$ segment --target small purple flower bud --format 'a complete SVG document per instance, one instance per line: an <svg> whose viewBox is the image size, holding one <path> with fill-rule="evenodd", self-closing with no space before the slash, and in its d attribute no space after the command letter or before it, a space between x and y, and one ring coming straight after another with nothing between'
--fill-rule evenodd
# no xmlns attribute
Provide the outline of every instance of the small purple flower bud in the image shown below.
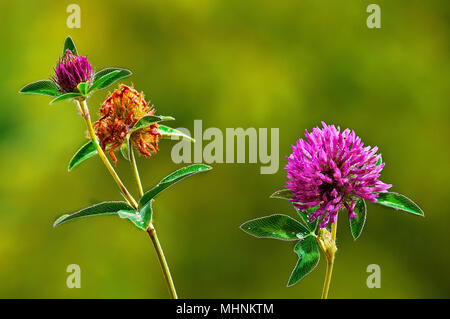
<svg viewBox="0 0 450 319"><path fill-rule="evenodd" d="M54 70L55 74L52 79L58 87L61 93L71 93L78 92L77 87L79 83L84 82L91 81L93 73L92 72L92 68L86 57L75 55L69 50L66 51L63 57L62 57Z"/></svg>

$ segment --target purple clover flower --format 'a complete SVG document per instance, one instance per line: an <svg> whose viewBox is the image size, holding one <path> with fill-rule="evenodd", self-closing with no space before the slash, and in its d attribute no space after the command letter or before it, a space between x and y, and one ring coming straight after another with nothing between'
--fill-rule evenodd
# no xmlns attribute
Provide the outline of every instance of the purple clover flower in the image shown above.
<svg viewBox="0 0 450 319"><path fill-rule="evenodd" d="M69 50L67 49L64 55L60 60L55 69L55 75L52 79L57 85L61 93L65 93L78 92L77 85L82 82L92 81L92 68L86 57L75 55Z"/></svg>
<svg viewBox="0 0 450 319"><path fill-rule="evenodd" d="M326 227L329 222L336 222L338 211L345 206L351 219L356 217L354 210L358 197L375 203L379 192L386 192L392 185L385 184L378 179L385 163L377 165L378 159L382 156L376 154L378 148L368 146L364 148L360 138L356 136L354 131L347 129L342 132L333 125L329 126L322 122L323 128L314 128L310 134L305 130L306 141L302 139L298 140L296 145L292 145L293 153L287 157L288 163L286 167L288 180L287 187L294 193L294 198L290 200L297 209L303 211L319 205L316 211L309 214L309 221L312 222L318 218L322 220L320 224L321 229Z"/></svg>

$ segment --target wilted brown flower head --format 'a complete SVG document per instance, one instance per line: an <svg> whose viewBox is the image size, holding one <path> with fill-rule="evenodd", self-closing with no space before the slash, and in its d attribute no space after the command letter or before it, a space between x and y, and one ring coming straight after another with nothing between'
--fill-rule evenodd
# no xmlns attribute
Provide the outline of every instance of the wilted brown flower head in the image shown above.
<svg viewBox="0 0 450 319"><path fill-rule="evenodd" d="M117 161L114 151L118 150L126 139L127 135L139 119L147 115L153 115L155 112L154 108L145 101L143 93L123 84L120 84L118 88L105 100L100 110L100 119L94 123L95 132L104 151L108 150L110 156L116 165ZM158 129L158 124L155 123L150 126L139 129L131 133L130 138L130 146L134 146L142 155L149 157L158 151L158 141L161 135Z"/></svg>

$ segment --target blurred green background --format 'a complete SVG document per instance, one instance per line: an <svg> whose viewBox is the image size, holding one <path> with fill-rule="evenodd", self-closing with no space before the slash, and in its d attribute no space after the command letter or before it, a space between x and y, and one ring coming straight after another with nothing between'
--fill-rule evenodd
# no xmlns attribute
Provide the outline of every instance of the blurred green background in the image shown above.
<svg viewBox="0 0 450 319"><path fill-rule="evenodd" d="M378 145L386 163L381 180L394 185L392 190L408 195L424 208L426 219L370 204L365 231L355 243L351 237L346 219L341 217L338 233L338 251L330 293L330 298L448 298L450 253L449 152L449 1L376 1L381 7L382 29L366 28L366 6L374 1L284 1L190 0L166 1L76 1L81 8L81 29L68 29L66 7L75 1L3 1L0 16L1 69L0 148L0 298L165 298L169 296L150 239L127 221L111 216L81 220L52 229L55 217L104 200L122 199L101 161L93 158L71 173L66 172L69 158L85 141L85 125L69 101L49 106L49 97L18 95L18 90L27 83L51 76L65 37L71 34L81 54L87 55L97 70L110 66L127 67L135 73L124 82L144 91L161 114L176 116L173 126L193 129L193 119L203 119L203 127L280 128L280 170L274 175L260 175L260 164L213 164L215 170L190 178L163 193L155 203L156 225L181 298L319 298L325 272L324 257L316 270L293 288L285 287L297 257L292 250L293 243L252 238L237 228L248 219L275 213L296 214L287 202L267 198L285 184L285 158L296 140L322 120L355 130L367 145ZM157 157L138 160L145 189L184 164L174 164L169 156L174 141L162 141ZM81 289L68 289L66 268L70 263L81 266ZM381 289L368 289L366 268L370 263L381 266ZM118 170L132 192L136 193L126 162L119 159ZM96 93L89 103L93 115L111 88Z"/></svg>

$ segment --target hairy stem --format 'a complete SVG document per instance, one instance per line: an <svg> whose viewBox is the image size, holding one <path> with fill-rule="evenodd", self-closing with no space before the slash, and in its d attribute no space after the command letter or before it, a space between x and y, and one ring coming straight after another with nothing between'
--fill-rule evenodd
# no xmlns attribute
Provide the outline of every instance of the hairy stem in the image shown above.
<svg viewBox="0 0 450 319"><path fill-rule="evenodd" d="M172 279L169 267L165 258L164 253L161 246L157 236L155 228L154 228L151 224L147 230L147 231L152 241L156 251L163 273L165 279L172 299L178 299L178 297L176 291L175 286Z"/></svg>
<svg viewBox="0 0 450 319"><path fill-rule="evenodd" d="M128 191L106 156L98 142L95 133L90 117L90 115L86 100L76 100L79 110L86 123L89 133L90 137L92 141L95 145L99 156L112 176L119 188L121 192L129 204L136 209L138 208L138 204Z"/></svg>
<svg viewBox="0 0 450 319"><path fill-rule="evenodd" d="M327 267L323 290L321 299L327 299L330 285L333 268L334 264L335 254L335 250L331 249L332 250L327 250L329 251L329 255L327 257ZM335 246L337 229L337 219L336 222L332 224L331 229L331 239L334 246Z"/></svg>

